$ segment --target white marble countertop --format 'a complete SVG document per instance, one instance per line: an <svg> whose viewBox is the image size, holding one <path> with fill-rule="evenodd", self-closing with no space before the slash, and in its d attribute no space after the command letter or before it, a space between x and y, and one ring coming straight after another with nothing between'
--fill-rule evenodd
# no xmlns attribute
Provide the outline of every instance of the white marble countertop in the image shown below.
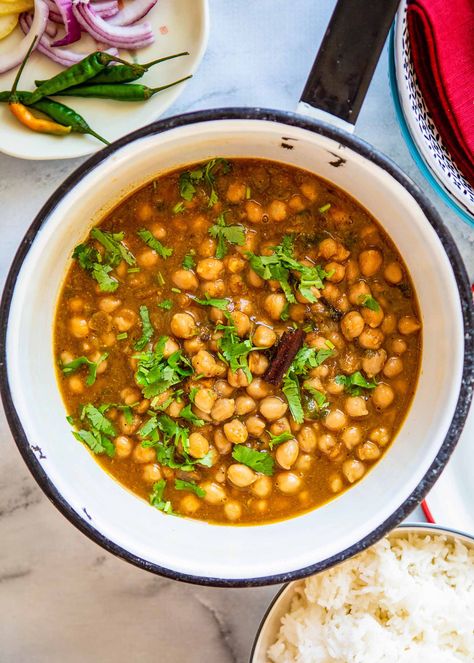
<svg viewBox="0 0 474 663"><path fill-rule="evenodd" d="M222 590L186 585L147 574L106 553L69 524L47 500L27 470L15 446L2 411L0 415L1 446L0 473L0 663L127 663L131 661L169 663L237 663L246 662L257 626L276 588ZM209 47L201 67L169 115L209 107L241 105L294 109L334 5L334 0L279 0L233 0L211 0L211 31ZM0 189L2 237L0 248L0 277L3 281L18 244L40 206L80 161L27 162L0 155ZM363 108L356 133L393 158L433 199L455 239L474 280L474 233L437 199L416 168L401 137L390 96L385 49ZM421 518L418 510L411 519Z"/></svg>

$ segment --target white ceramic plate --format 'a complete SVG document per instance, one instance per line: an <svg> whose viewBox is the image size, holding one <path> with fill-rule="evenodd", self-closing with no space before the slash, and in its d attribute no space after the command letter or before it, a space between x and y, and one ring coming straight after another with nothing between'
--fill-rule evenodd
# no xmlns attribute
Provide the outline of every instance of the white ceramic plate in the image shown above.
<svg viewBox="0 0 474 663"><path fill-rule="evenodd" d="M152 25L157 39L153 44L137 52L137 61L146 62L178 52L189 51L190 55L160 64L153 68L139 81L151 87L163 85L195 72L204 54L208 39L209 17L207 0L160 0L146 18ZM65 97L58 99L78 111L95 131L111 142L159 118L175 100L184 88L185 83L157 94L146 102L120 102L108 100ZM100 149L104 145L93 137L77 134L61 137L35 133L22 126L11 114L5 104L0 104L0 151L15 157L35 160L72 158L88 155ZM22 77L20 89L33 89L35 79L49 78L64 69L39 53L33 53ZM15 48L23 34L18 26L13 33L0 43L0 54ZM87 54L95 49L94 42L84 37L70 48ZM6 90L11 87L16 70L0 75L0 90ZM127 57L127 52L121 52L122 57Z"/></svg>
<svg viewBox="0 0 474 663"><path fill-rule="evenodd" d="M471 405L470 412L456 449L438 481L430 492L426 500L429 509L436 523L447 524L458 529L474 533L474 405Z"/></svg>
<svg viewBox="0 0 474 663"><path fill-rule="evenodd" d="M401 3L397 15L394 44L394 54L397 89L402 112L410 134L423 160L437 181L447 194L451 198L472 218L474 214L474 190L458 168L440 137L435 125L426 106L418 83L411 56L406 17L407 5L406 0Z"/></svg>

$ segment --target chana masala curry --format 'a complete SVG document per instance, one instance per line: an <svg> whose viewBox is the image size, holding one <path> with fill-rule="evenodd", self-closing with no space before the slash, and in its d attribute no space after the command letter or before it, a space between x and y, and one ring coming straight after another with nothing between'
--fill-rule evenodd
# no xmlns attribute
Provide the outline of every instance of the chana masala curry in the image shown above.
<svg viewBox="0 0 474 663"><path fill-rule="evenodd" d="M59 300L55 324L55 349L60 387L75 437L89 448L104 469L125 486L163 512L224 524L262 523L287 518L320 506L358 481L380 459L393 440L410 406L417 380L421 354L421 324L415 293L403 260L389 237L365 209L333 185L302 170L261 159L218 159L162 175L125 199L77 246Z"/></svg>

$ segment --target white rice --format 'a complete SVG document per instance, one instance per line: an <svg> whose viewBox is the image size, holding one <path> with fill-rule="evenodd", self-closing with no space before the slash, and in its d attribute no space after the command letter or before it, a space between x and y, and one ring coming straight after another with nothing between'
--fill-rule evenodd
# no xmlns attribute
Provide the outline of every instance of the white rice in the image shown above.
<svg viewBox="0 0 474 663"><path fill-rule="evenodd" d="M277 641L269 649L268 658L275 663L474 663L474 549L469 549L459 542L453 543L444 536L411 535L407 538L400 537L383 540L357 557L306 580L291 604L290 611L283 617Z"/></svg>

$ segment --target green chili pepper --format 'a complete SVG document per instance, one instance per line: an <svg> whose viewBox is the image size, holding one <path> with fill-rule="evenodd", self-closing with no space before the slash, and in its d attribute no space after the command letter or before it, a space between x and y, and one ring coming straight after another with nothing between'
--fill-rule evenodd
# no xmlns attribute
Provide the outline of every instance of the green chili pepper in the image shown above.
<svg viewBox="0 0 474 663"><path fill-rule="evenodd" d="M79 85L91 79L104 69L112 62L119 62L123 64L128 64L127 62L109 54L101 51L97 51L87 56L82 60L41 84L36 90L32 92L28 103L32 104L44 97L56 94L70 87Z"/></svg>
<svg viewBox="0 0 474 663"><path fill-rule="evenodd" d="M50 96L68 96L109 99L121 101L142 101L147 100L155 94L178 84L190 78L191 75L174 82L157 88L152 88L139 84L114 84L86 85L76 86L56 93Z"/></svg>
<svg viewBox="0 0 474 663"><path fill-rule="evenodd" d="M138 64L134 63L122 65L118 65L105 68L99 74L88 80L88 84L102 84L123 83L132 82L142 77L151 67L163 62L189 54L189 52L182 52L177 54L158 59L145 64ZM38 87L46 82L42 80L36 80L34 84Z"/></svg>

